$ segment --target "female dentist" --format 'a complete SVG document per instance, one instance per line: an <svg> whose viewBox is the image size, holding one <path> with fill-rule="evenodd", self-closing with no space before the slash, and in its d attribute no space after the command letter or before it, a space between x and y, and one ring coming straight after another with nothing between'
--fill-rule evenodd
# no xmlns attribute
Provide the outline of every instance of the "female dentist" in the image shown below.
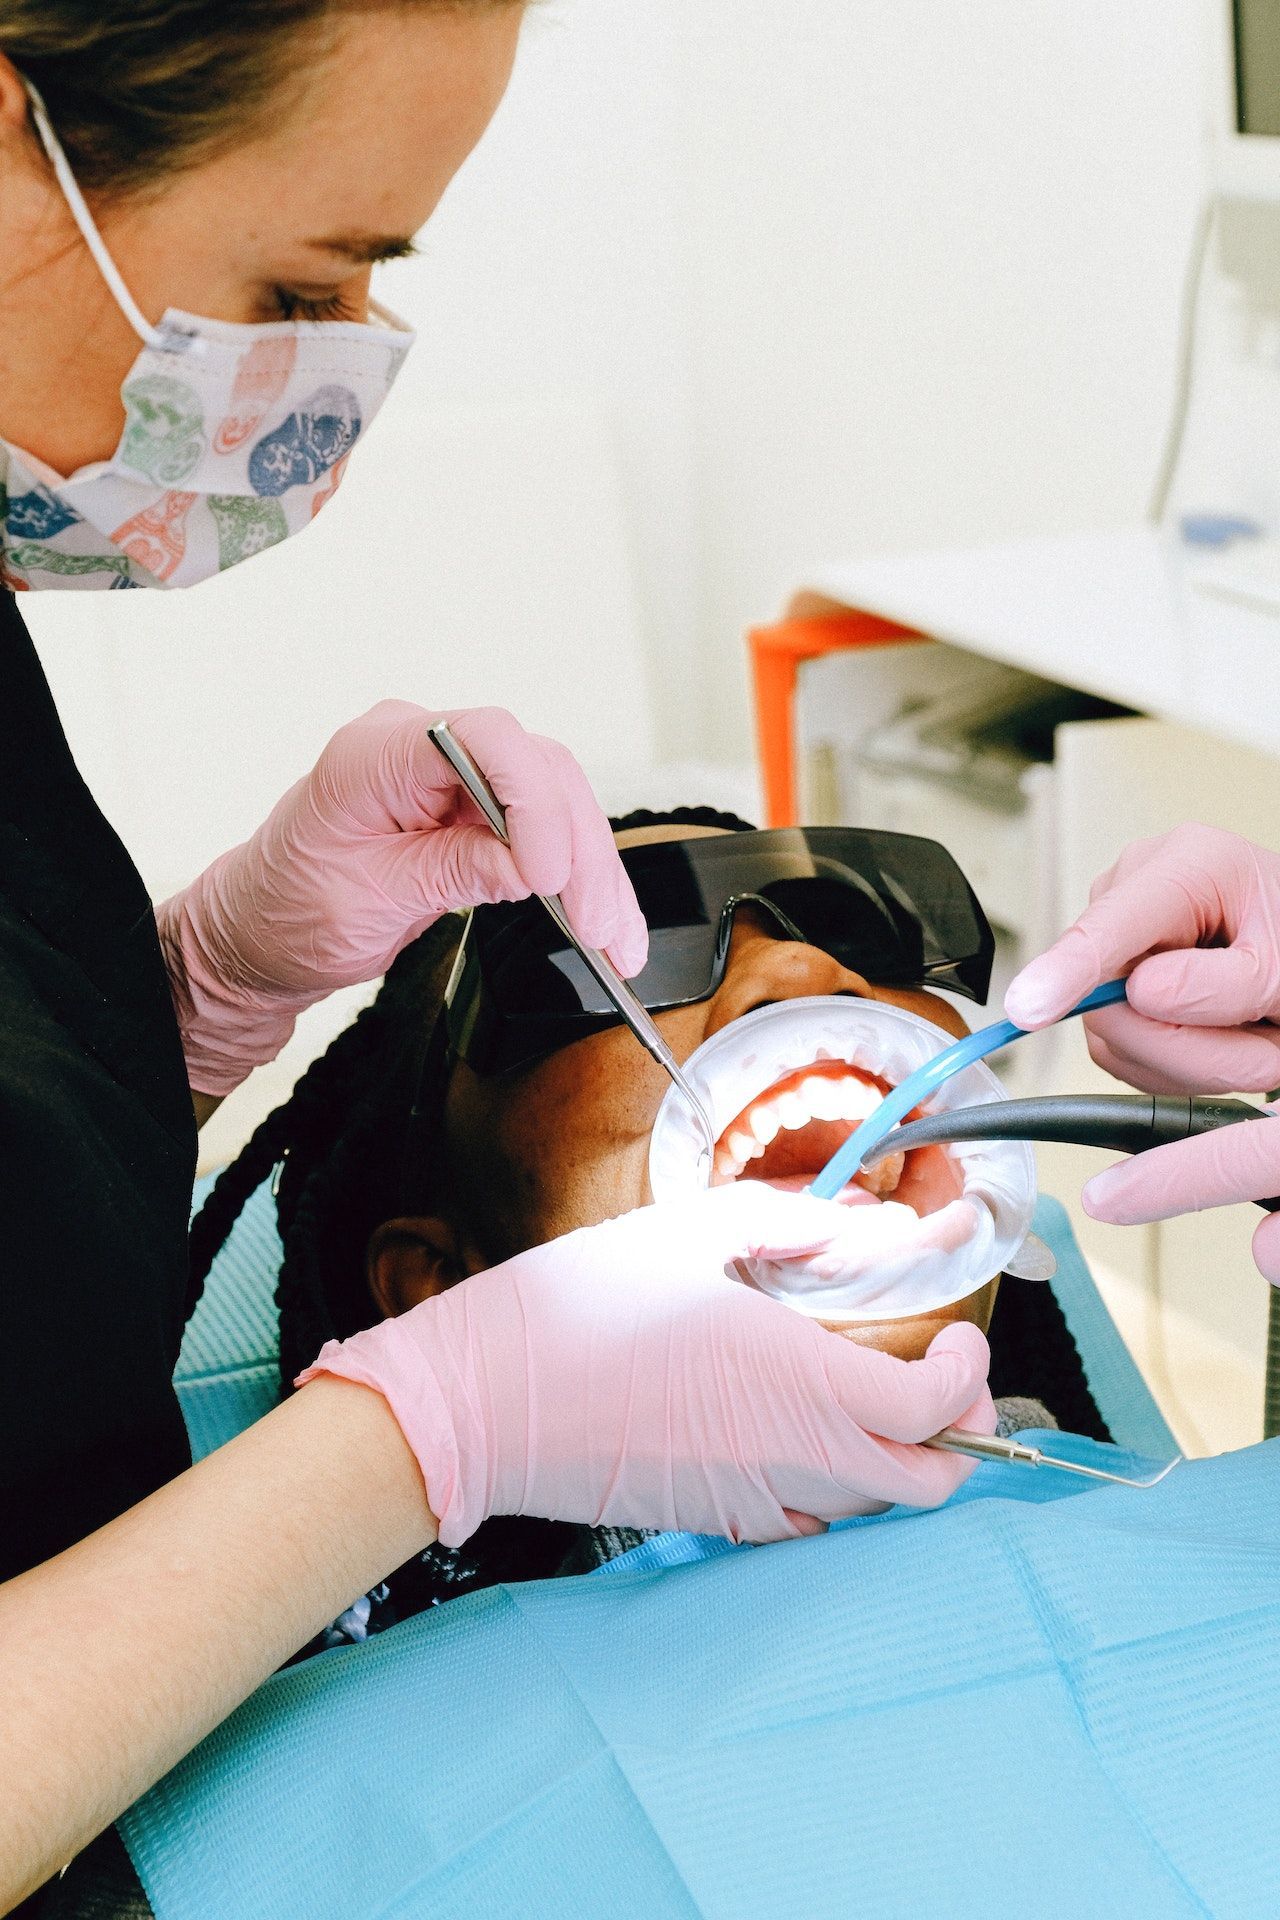
<svg viewBox="0 0 1280 1920"><path fill-rule="evenodd" d="M1090 906L1052 948L1029 964L1007 989L1006 1012L1019 1025L1033 1030L1058 1019L1094 987L1117 974L1128 974L1126 1002L1087 1017L1088 1048L1099 1065L1138 1088L1159 1093L1266 1091L1280 1086L1280 856L1237 836L1201 825L1185 824L1162 836L1133 843L1093 885ZM1231 1127L1136 1156L1096 1175L1084 1188L1085 1209L1099 1220L1121 1225L1149 1222L1204 1208L1273 1196L1280 1191L1280 1124ZM1263 1276L1280 1287L1280 1214L1268 1213L1254 1230L1252 1253Z"/></svg>
<svg viewBox="0 0 1280 1920"><path fill-rule="evenodd" d="M972 1327L949 1328L913 1366L850 1345L725 1277L726 1262L757 1248L804 1255L828 1243L833 1215L823 1206L742 1184L678 1210L650 1208L551 1244L321 1358L318 1377L249 1432L192 1469L171 1381L182 1326L194 1121L285 1042L298 1010L341 984L372 978L438 913L479 900L560 891L579 932L634 974L647 936L601 815L570 755L491 711L455 723L510 810L511 856L481 827L426 740L424 712L386 704L343 730L257 833L154 914L134 868L78 777L13 597L28 591L191 585L310 524L392 381L413 336L368 297L372 262L406 252L505 90L523 9L511 0L0 0L0 913L0 1911L40 1885L325 1621L434 1537L460 1543L490 1511L783 1538L883 1500L942 1501L968 1466L914 1444L955 1419L987 1419L985 1344Z"/></svg>

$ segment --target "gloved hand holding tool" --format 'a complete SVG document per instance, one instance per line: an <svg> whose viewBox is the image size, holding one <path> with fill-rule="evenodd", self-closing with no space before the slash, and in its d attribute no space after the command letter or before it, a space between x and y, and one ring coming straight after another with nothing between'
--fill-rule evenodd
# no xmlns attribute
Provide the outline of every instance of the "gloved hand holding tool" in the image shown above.
<svg viewBox="0 0 1280 1920"><path fill-rule="evenodd" d="M768 1541L818 1531L822 1523L899 1502L928 1508L943 1503L973 1468L973 1461L919 1445L953 1423L991 1434L996 1414L984 1382L990 1354L981 1332L965 1323L943 1327L923 1359L911 1362L853 1344L725 1274L736 1258L809 1256L828 1244L844 1223L841 1208L744 1181L679 1201L653 1205L533 1249L343 1343L329 1343L302 1379L326 1372L382 1392L418 1461L443 1545L458 1546L491 1514L530 1514L578 1522L713 1532L735 1540Z"/></svg>
<svg viewBox="0 0 1280 1920"><path fill-rule="evenodd" d="M603 814L576 759L558 743L529 733L500 708L436 714L404 702L385 701L336 733L312 771L288 791L252 839L227 853L157 911L192 1088L224 1096L287 1042L299 1012L336 989L378 978L400 950L445 912L486 902L557 893L574 928L589 946L602 948L626 977L641 970L647 951L647 931ZM498 840L454 772L428 739L428 725L447 719L487 774L506 809L511 847Z"/></svg>
<svg viewBox="0 0 1280 1920"><path fill-rule="evenodd" d="M1237 836L1204 826L1185 824L1162 836L1133 843L1091 889L1091 904L1054 946L1027 966L1009 987L1005 1003L1008 1016L1025 1029L1048 1025L1101 980L1128 970L1127 1002L1093 1014L1085 1021L1091 1055L1106 1070L1152 1093L1262 1091L1280 1086L1280 857ZM1227 1127L1144 1153L1097 1176L1083 1189L1086 1208L1096 1219L1134 1225L1207 1207L1266 1198L1280 1193L1280 1125L1263 1123ZM1280 1285L1280 1215L1268 1215L1254 1232L1253 1255L1264 1276Z"/></svg>

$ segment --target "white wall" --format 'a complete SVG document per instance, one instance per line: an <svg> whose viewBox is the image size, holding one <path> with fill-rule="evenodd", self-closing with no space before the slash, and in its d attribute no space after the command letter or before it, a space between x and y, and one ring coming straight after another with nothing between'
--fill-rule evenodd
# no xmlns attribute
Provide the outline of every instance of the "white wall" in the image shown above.
<svg viewBox="0 0 1280 1920"><path fill-rule="evenodd" d="M817 564L870 552L970 542L1142 517L1158 456L1171 383L1180 282L1202 184L1202 0L733 0L668 0L682 49L686 209L703 550L701 617L708 676L729 688L711 709L720 750L732 752L746 735L736 639L745 623L774 611Z"/></svg>
<svg viewBox="0 0 1280 1920"><path fill-rule="evenodd" d="M631 767L649 758L745 760L750 750L740 633L822 560L1133 517L1141 512L1157 457L1170 382L1180 273L1200 190L1201 0L624 0L561 0L532 14L510 98L425 236L424 258L389 271L382 289L422 330L398 391L317 534L257 563L247 576L158 606L47 597L32 611L79 746L158 885L168 883L247 827L337 720L385 687L434 703L500 699L565 734L620 803L641 783Z"/></svg>

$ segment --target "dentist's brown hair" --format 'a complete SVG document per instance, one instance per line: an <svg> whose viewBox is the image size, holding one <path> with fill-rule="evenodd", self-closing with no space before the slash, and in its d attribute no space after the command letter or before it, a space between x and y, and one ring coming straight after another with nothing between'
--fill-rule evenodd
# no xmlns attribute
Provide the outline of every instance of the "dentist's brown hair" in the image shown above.
<svg viewBox="0 0 1280 1920"><path fill-rule="evenodd" d="M339 16L352 12L427 10L457 13L519 3L523 0L0 0L0 51L41 93L77 178L90 194L136 194L247 139L275 111L282 91L305 84L306 73L326 56Z"/></svg>

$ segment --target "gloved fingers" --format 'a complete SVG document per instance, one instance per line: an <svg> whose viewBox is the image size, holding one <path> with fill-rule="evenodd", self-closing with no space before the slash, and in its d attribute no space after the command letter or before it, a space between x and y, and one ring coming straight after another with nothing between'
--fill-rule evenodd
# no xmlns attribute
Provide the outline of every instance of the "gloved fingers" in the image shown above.
<svg viewBox="0 0 1280 1920"><path fill-rule="evenodd" d="M896 1489L895 1497L905 1504L923 1508L941 1506L972 1474L980 1463L975 1457L921 1446L894 1445L891 1450L898 1473L905 1475L905 1483ZM997 1423L996 1409L989 1389L985 1384L975 1401L945 1424L965 1431L987 1435L994 1433Z"/></svg>
<svg viewBox="0 0 1280 1920"><path fill-rule="evenodd" d="M625 978L640 973L647 959L649 936L630 878L621 862L610 827L577 760L558 743L547 741L546 745L569 799L573 847L571 873L560 894L570 924L586 944L602 949Z"/></svg>
<svg viewBox="0 0 1280 1920"><path fill-rule="evenodd" d="M787 1520L795 1530L795 1534L800 1537L810 1537L827 1532L829 1523L814 1516L785 1507L781 1510Z"/></svg>
<svg viewBox="0 0 1280 1920"><path fill-rule="evenodd" d="M909 1449L897 1449L908 1474L908 1483L897 1496L899 1503L923 1509L943 1506L973 1474L980 1463L975 1457L947 1451L916 1447Z"/></svg>
<svg viewBox="0 0 1280 1920"><path fill-rule="evenodd" d="M981 1396L990 1364L990 1351L983 1333L966 1321L944 1325L921 1360L905 1361L887 1353L832 1339L824 1362L827 1375L844 1411L866 1432L884 1439L916 1444L954 1423Z"/></svg>
<svg viewBox="0 0 1280 1920"><path fill-rule="evenodd" d="M806 1258L830 1246L845 1230L848 1214L837 1202L774 1189L765 1182L745 1179L709 1190L689 1202L679 1203L681 1212L688 1215L688 1231L705 1231L726 1265L740 1259L788 1260Z"/></svg>
<svg viewBox="0 0 1280 1920"><path fill-rule="evenodd" d="M951 1424L964 1431L990 1435L995 1433L998 1423L998 1415L989 1386L984 1384L982 1391L971 1405Z"/></svg>
<svg viewBox="0 0 1280 1920"><path fill-rule="evenodd" d="M1018 1026L1028 1031L1045 1027L1067 1014L1084 996L1109 975L1109 969L1086 933L1074 925L1043 953L1024 966L1009 985L1004 1000L1005 1015Z"/></svg>
<svg viewBox="0 0 1280 1920"><path fill-rule="evenodd" d="M1084 1023L1090 1054L1101 1068L1131 1085L1153 1093L1264 1091L1280 1084L1280 1030L1266 1023L1240 1028L1181 1027L1148 1018L1126 1005L1116 1005L1087 1016Z"/></svg>
<svg viewBox="0 0 1280 1920"><path fill-rule="evenodd" d="M1155 954L1138 963L1126 984L1129 1006L1151 1019L1195 1027L1236 1028L1267 1020L1275 1008L1280 987L1280 935L1276 933L1277 944L1267 956L1242 936L1228 947L1183 949Z"/></svg>
<svg viewBox="0 0 1280 1920"><path fill-rule="evenodd" d="M497 708L479 708L448 716L451 728L483 772L505 812L512 856L528 893L557 896L569 881L573 863L574 842L571 798L542 738L529 734L507 710ZM450 783L461 786L451 768L447 769Z"/></svg>
<svg viewBox="0 0 1280 1920"><path fill-rule="evenodd" d="M1020 1026L1033 1030L1065 1016L1085 995L1106 980L1126 973L1134 961L1160 947L1193 947L1206 929L1204 882L1194 855L1171 836L1150 857L1126 864L1128 870L1103 877L1095 898L1056 943L1021 970L1005 994L1006 1015Z"/></svg>
<svg viewBox="0 0 1280 1920"><path fill-rule="evenodd" d="M1259 901L1259 850L1234 834L1189 822L1160 837L1133 844L1093 886L1090 905L1054 946L1023 969L1011 984L1005 1002L1009 1018L1030 1029L1063 1017L1088 991L1108 978L1126 973L1136 960L1163 949L1194 949L1203 938L1223 933L1234 939L1243 909Z"/></svg>
<svg viewBox="0 0 1280 1920"><path fill-rule="evenodd" d="M979 1462L971 1456L919 1445L884 1441L873 1464L864 1457L854 1469L850 1487L858 1487L859 1492L837 1490L827 1517L831 1519L880 1510L883 1504L903 1504L922 1509L943 1506L975 1470ZM862 1487L873 1488L880 1499L873 1500L862 1494Z"/></svg>
<svg viewBox="0 0 1280 1920"><path fill-rule="evenodd" d="M1280 1287L1280 1214L1269 1214L1264 1217L1255 1230L1252 1241L1252 1254L1258 1269L1271 1285Z"/></svg>
<svg viewBox="0 0 1280 1920"><path fill-rule="evenodd" d="M1265 1120L1243 1122L1150 1151L1114 1165L1090 1180L1083 1190L1083 1204L1091 1217L1117 1225L1139 1224L1169 1218L1192 1211L1280 1195L1280 1118L1273 1116Z"/></svg>
<svg viewBox="0 0 1280 1920"><path fill-rule="evenodd" d="M518 900L527 896L528 887L509 849L494 835L488 824L439 826L427 832L401 833L379 850L378 873L384 886L400 904L421 901L424 914L429 916L486 903Z"/></svg>
<svg viewBox="0 0 1280 1920"><path fill-rule="evenodd" d="M526 732L505 709L476 709L450 719L454 732L474 757L504 808L512 858L525 884L520 893L561 897L571 925L585 944L602 949L625 976L640 971L647 954L648 933L630 881L623 868L608 823L577 760L561 743Z"/></svg>

